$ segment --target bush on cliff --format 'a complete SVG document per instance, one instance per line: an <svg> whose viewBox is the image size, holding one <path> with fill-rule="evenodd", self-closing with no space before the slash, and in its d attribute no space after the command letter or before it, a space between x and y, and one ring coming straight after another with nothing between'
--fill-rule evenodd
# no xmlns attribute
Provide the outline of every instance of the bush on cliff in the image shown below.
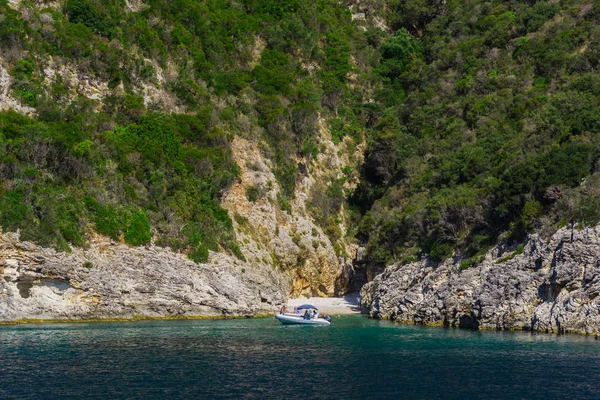
<svg viewBox="0 0 600 400"><path fill-rule="evenodd" d="M137 246L144 244L148 244L150 241L152 236L150 230L150 224L146 215L144 211L140 211L135 213L131 216L127 231L124 234L124 241L132 245Z"/></svg>

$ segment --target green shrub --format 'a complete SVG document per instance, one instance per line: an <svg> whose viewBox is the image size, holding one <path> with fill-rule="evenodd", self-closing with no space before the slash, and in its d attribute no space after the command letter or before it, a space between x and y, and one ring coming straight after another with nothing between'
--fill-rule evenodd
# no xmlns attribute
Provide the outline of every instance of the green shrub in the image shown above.
<svg viewBox="0 0 600 400"><path fill-rule="evenodd" d="M485 260L485 252L481 252L465 260L461 261L460 265L460 269L463 270L476 266Z"/></svg>
<svg viewBox="0 0 600 400"><path fill-rule="evenodd" d="M12 191L5 191L0 198L0 223L3 228L14 231L22 227L23 223L27 223L27 218L29 211L24 199L24 195L22 192Z"/></svg>
<svg viewBox="0 0 600 400"><path fill-rule="evenodd" d="M261 63L254 69L253 74L256 81L255 88L260 92L267 95L280 94L285 94L289 93L289 85L291 80L291 76L289 70L289 61L286 54L277 50L265 49L261 56Z"/></svg>
<svg viewBox="0 0 600 400"><path fill-rule="evenodd" d="M207 261L209 257L209 250L204 245L200 244L198 244L193 250L188 253L188 257L193 261L197 263L203 263Z"/></svg>
<svg viewBox="0 0 600 400"><path fill-rule="evenodd" d="M292 210L291 203L280 193L278 193L277 196L277 200L282 211L286 211L290 213L292 212Z"/></svg>
<svg viewBox="0 0 600 400"><path fill-rule="evenodd" d="M241 215L236 212L235 214L234 212L234 219L240 227L249 227L249 219Z"/></svg>
<svg viewBox="0 0 600 400"><path fill-rule="evenodd" d="M432 238L428 240L425 244L424 250L428 255L431 261L438 263L443 261L451 256L453 250L452 246L448 243L444 243Z"/></svg>
<svg viewBox="0 0 600 400"><path fill-rule="evenodd" d="M519 255L523 253L524 251L524 246L525 245L521 244L519 245L518 245L514 252L515 255Z"/></svg>
<svg viewBox="0 0 600 400"><path fill-rule="evenodd" d="M139 211L131 215L127 230L124 235L125 242L126 242L132 245L137 246L150 243L152 237L150 229L150 224L145 212Z"/></svg>
<svg viewBox="0 0 600 400"><path fill-rule="evenodd" d="M93 146L93 142L91 140L87 139L83 141L74 146L73 151L75 155L80 157L84 157L89 155L91 151Z"/></svg>
<svg viewBox="0 0 600 400"><path fill-rule="evenodd" d="M88 27L98 33L102 35L110 37L116 24L112 16L108 15L113 10L118 11L119 10L124 11L122 7L115 9L118 4L123 4L118 1L109 1L105 3L103 8L103 2L99 2L92 0L67 0L64 5L63 10L68 17L70 22L74 24L80 23Z"/></svg>
<svg viewBox="0 0 600 400"><path fill-rule="evenodd" d="M97 232L108 236L117 241L125 229L126 225L125 220L125 215L116 211L112 206L103 206L90 197L85 197L84 202L90 213L91 219L95 224L95 228Z"/></svg>
<svg viewBox="0 0 600 400"><path fill-rule="evenodd" d="M246 193L247 199L251 202L255 203L256 202L264 197L265 193L264 189L258 186L252 186L247 188Z"/></svg>
<svg viewBox="0 0 600 400"><path fill-rule="evenodd" d="M0 43L8 43L17 44L21 43L25 40L25 36L28 30L26 24L19 11L15 10L9 6L7 2L2 2L0 5L0 12L2 12L2 23L0 23Z"/></svg>
<svg viewBox="0 0 600 400"><path fill-rule="evenodd" d="M307 141L303 146L302 151L303 155L307 157L309 156L313 158L313 159L317 157L320 151L318 145L313 141Z"/></svg>
<svg viewBox="0 0 600 400"><path fill-rule="evenodd" d="M381 51L382 59L380 67L380 71L381 75L391 79L399 77L406 69L408 65L414 58L418 57L422 54L423 49L419 41L414 38L406 29L402 28L395 33L390 39L381 45Z"/></svg>
<svg viewBox="0 0 600 400"><path fill-rule="evenodd" d="M524 205L520 220L525 229L532 229L534 226L534 221L543 214L543 210L542 205L537 201L533 200L528 202Z"/></svg>
<svg viewBox="0 0 600 400"><path fill-rule="evenodd" d="M15 79L27 81L31 79L35 70L38 68L35 62L32 58L23 58L17 62L11 72L11 74Z"/></svg>
<svg viewBox="0 0 600 400"><path fill-rule="evenodd" d="M243 261L246 261L246 259L238 245L232 245L231 248L232 253L239 259Z"/></svg>

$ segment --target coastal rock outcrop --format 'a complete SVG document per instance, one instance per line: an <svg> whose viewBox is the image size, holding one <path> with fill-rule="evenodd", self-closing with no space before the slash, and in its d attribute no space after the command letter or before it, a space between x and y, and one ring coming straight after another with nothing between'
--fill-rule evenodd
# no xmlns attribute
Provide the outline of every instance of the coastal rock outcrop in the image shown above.
<svg viewBox="0 0 600 400"><path fill-rule="evenodd" d="M551 332L592 334L600 331L600 226L582 229L562 228L546 241L536 234L529 236L522 246L508 250L500 246L490 251L479 265L463 269L458 261L448 260L437 266L427 260L404 265L392 265L362 288L363 304L367 306L372 317L426 325L439 325L486 329L521 329Z"/></svg>
<svg viewBox="0 0 600 400"><path fill-rule="evenodd" d="M93 238L88 249L74 248L71 253L60 252L23 241L14 233L0 233L0 321L108 319L162 317L211 316L249 316L273 311L286 301L289 288L289 279L271 268L248 264L221 253L211 253L207 264L196 264L183 255L155 246L131 247L100 236Z"/></svg>

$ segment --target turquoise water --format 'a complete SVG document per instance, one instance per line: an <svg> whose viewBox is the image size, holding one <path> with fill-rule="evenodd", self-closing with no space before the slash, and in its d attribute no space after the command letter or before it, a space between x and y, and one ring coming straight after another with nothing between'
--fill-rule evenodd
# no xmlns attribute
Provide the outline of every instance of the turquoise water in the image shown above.
<svg viewBox="0 0 600 400"><path fill-rule="evenodd" d="M569 335L563 336L517 332L477 332L454 329L419 327L370 320L356 315L334 320L331 327L282 326L272 319L258 319L76 324L47 324L0 327L0 399L55 398L92 399L133 398L238 398L409 399L419 398L470 399L596 399L600 398L600 342L588 337Z"/></svg>

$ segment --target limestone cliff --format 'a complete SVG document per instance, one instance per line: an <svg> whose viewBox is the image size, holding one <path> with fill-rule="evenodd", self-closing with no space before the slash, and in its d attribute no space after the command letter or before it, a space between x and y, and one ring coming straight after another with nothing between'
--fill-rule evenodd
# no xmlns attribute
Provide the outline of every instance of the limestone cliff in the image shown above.
<svg viewBox="0 0 600 400"><path fill-rule="evenodd" d="M305 172L297 186L295 198L291 204L291 210L282 210L278 201L280 188L272 171L272 163L259 151L259 143L240 137L235 137L232 143L233 154L242 172L241 179L232 186L223 197L222 204L230 213L241 249L250 264L257 265L266 265L285 273L291 280L290 296L331 296L345 293L349 287L349 283L352 276L352 261L356 250L352 243L342 239L334 243L314 220L307 206L312 192L320 190L319 185L339 177L344 166L350 162L337 154L348 154L345 141L336 146L332 143L322 123L319 138L324 151L308 165L303 166ZM250 201L247 194L250 187L258 192L257 199ZM337 257L334 247L336 245L346 255ZM346 232L345 221L341 221L339 230ZM340 151L343 146L344 152Z"/></svg>
<svg viewBox="0 0 600 400"><path fill-rule="evenodd" d="M0 234L0 321L47 320L113 319L149 317L234 316L249 316L273 311L287 299L288 281L271 268L261 264L251 265L220 253L212 253L207 264L196 264L180 254L156 246L132 247L117 243L102 237L95 237L87 249L76 248L70 253L59 252L19 240L18 234Z"/></svg>
<svg viewBox="0 0 600 400"><path fill-rule="evenodd" d="M522 329L551 332L572 332L588 334L600 332L600 225L593 228L580 230L564 228L555 233L549 240L544 240L537 235L531 235L523 246L514 251L510 251L500 246L489 252L483 262L478 266L461 270L460 263L448 260L437 267L424 260L406 265L392 265L362 289L363 303L367 306L372 317L419 324L491 329Z"/></svg>

